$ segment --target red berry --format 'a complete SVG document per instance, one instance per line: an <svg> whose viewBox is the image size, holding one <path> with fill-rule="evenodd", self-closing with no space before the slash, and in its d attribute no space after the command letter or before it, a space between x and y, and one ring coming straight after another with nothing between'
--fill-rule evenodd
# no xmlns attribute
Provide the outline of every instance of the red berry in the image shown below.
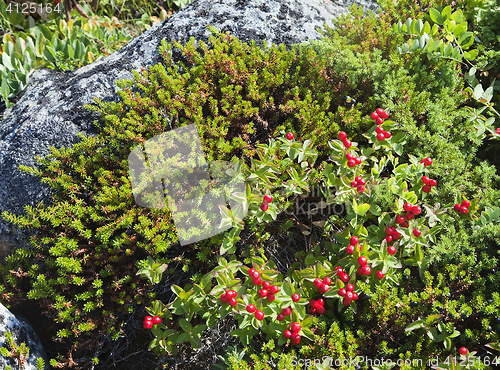
<svg viewBox="0 0 500 370"><path fill-rule="evenodd" d="M235 298L230 298L229 300L229 304L232 308L233 307L237 304L237 299Z"/></svg>
<svg viewBox="0 0 500 370"><path fill-rule="evenodd" d="M417 206L413 206L411 210L411 212L415 215L419 215L421 212L421 207Z"/></svg>
<svg viewBox="0 0 500 370"><path fill-rule="evenodd" d="M266 289L260 289L258 293L261 298L263 298L267 296L268 294L268 290Z"/></svg>
<svg viewBox="0 0 500 370"><path fill-rule="evenodd" d="M283 336L287 339L290 339L292 336L292 332L289 330L285 330L283 335L285 335Z"/></svg>
<svg viewBox="0 0 500 370"><path fill-rule="evenodd" d="M382 133L378 134L377 135L377 139L379 142L384 140L385 138L384 134Z"/></svg>
<svg viewBox="0 0 500 370"><path fill-rule="evenodd" d="M353 292L354 290L354 285L349 283L350 284L346 284L345 290L347 291L345 292Z"/></svg>
<svg viewBox="0 0 500 370"><path fill-rule="evenodd" d="M152 321L153 318L150 316L146 316L145 319L145 321Z"/></svg>
<svg viewBox="0 0 500 370"><path fill-rule="evenodd" d="M271 203L273 199L274 198L270 195L268 194L267 193L264 197L263 201L266 203Z"/></svg>
<svg viewBox="0 0 500 370"><path fill-rule="evenodd" d="M154 316L152 319L152 323L155 325L159 324L163 321L162 320L159 316Z"/></svg>
<svg viewBox="0 0 500 370"><path fill-rule="evenodd" d="M317 309L314 307L315 308L311 307L310 307L308 312L313 315L315 315L317 313Z"/></svg>
<svg viewBox="0 0 500 370"><path fill-rule="evenodd" d="M318 314L320 314L320 315L325 313L326 310L325 309L323 306L320 306L316 308Z"/></svg>
<svg viewBox="0 0 500 370"><path fill-rule="evenodd" d="M496 128L495 132L497 132L495 133L500 135L500 128Z"/></svg>
<svg viewBox="0 0 500 370"><path fill-rule="evenodd" d="M364 265L361 267L361 271L363 275L369 275L371 273L371 269L368 265Z"/></svg>
<svg viewBox="0 0 500 370"><path fill-rule="evenodd" d="M428 193L431 191L431 186L427 184L423 186L422 189L423 192Z"/></svg>
<svg viewBox="0 0 500 370"><path fill-rule="evenodd" d="M424 159L424 166L426 167L431 165L432 163L432 159L429 157L428 157Z"/></svg>
<svg viewBox="0 0 500 370"><path fill-rule="evenodd" d="M296 322L294 322L293 324L292 322L291 329L293 333L297 333L301 330L301 326L300 323Z"/></svg>
<svg viewBox="0 0 500 370"><path fill-rule="evenodd" d="M251 277L253 277L253 274L256 270L254 268L250 268L248 271L248 275Z"/></svg>
<svg viewBox="0 0 500 370"><path fill-rule="evenodd" d="M396 233L396 228L393 226L389 226L391 227L386 228L386 234L388 235L392 235L395 231Z"/></svg>
<svg viewBox="0 0 500 370"><path fill-rule="evenodd" d="M355 156L351 153L349 152L347 153L346 154L346 159L350 160L348 159L350 159L354 160Z"/></svg>
<svg viewBox="0 0 500 370"><path fill-rule="evenodd" d="M353 188L358 186L357 182L356 181L352 181L351 183L351 187Z"/></svg>
<svg viewBox="0 0 500 370"><path fill-rule="evenodd" d="M350 278L348 274L346 273L342 273L344 274L340 275L340 279L345 283L349 282Z"/></svg>
<svg viewBox="0 0 500 370"><path fill-rule="evenodd" d="M286 307L288 308L284 308L282 312L284 316L288 316L291 315L292 312L290 307Z"/></svg>
<svg viewBox="0 0 500 370"><path fill-rule="evenodd" d="M394 238L390 235L387 235L385 238L385 239L387 243L391 243L393 239Z"/></svg>
<svg viewBox="0 0 500 370"><path fill-rule="evenodd" d="M342 303L344 304L342 305L348 306L351 302L351 300L350 300L346 297L344 297Z"/></svg>
<svg viewBox="0 0 500 370"><path fill-rule="evenodd" d="M376 275L379 280L380 280L384 277L384 273L383 275L382 270L381 272L380 270L376 272Z"/></svg>
<svg viewBox="0 0 500 370"><path fill-rule="evenodd" d="M269 291L271 294L275 294L279 292L279 287L275 285L271 285L273 286L270 286Z"/></svg>
<svg viewBox="0 0 500 370"><path fill-rule="evenodd" d="M353 300L356 300L354 301L358 300L358 294L355 292L353 292Z"/></svg>
<svg viewBox="0 0 500 370"><path fill-rule="evenodd" d="M401 223L401 227L406 228L410 227L409 226L409 224L406 220L402 225Z"/></svg>
<svg viewBox="0 0 500 370"><path fill-rule="evenodd" d="M460 212L461 206L460 204L456 204L454 205L454 209L456 212Z"/></svg>
<svg viewBox="0 0 500 370"><path fill-rule="evenodd" d="M405 217L402 215L398 215L396 218L396 222L399 224L401 224L405 222Z"/></svg>
<svg viewBox="0 0 500 370"><path fill-rule="evenodd" d="M226 297L229 298L233 298L237 296L237 292L234 290L230 290L226 291Z"/></svg>
<svg viewBox="0 0 500 370"><path fill-rule="evenodd" d="M424 184L428 184L430 180L430 178L426 176L422 176L422 181Z"/></svg>
<svg viewBox="0 0 500 370"><path fill-rule="evenodd" d="M420 237L421 235L421 231L418 229L414 229L413 231L413 235L416 237Z"/></svg>
<svg viewBox="0 0 500 370"><path fill-rule="evenodd" d="M429 181L428 185L432 187L432 186L436 186L437 185L437 181L433 179L429 180Z"/></svg>
<svg viewBox="0 0 500 370"><path fill-rule="evenodd" d="M337 266L336 268L335 266L335 270L338 272L343 272L343 270L341 266Z"/></svg>
<svg viewBox="0 0 500 370"><path fill-rule="evenodd" d="M332 281L330 277L324 277L323 282L325 284L329 285L333 282Z"/></svg>
<svg viewBox="0 0 500 370"><path fill-rule="evenodd" d="M346 291L345 298L350 299L348 300L352 300L353 298L353 293L350 291Z"/></svg>
<svg viewBox="0 0 500 370"><path fill-rule="evenodd" d="M390 255L394 255L396 252L396 248L393 246L389 246L387 249L388 254Z"/></svg>
<svg viewBox="0 0 500 370"><path fill-rule="evenodd" d="M270 294L267 295L266 298L268 301L269 302L273 302L275 299L275 295L270 293Z"/></svg>
<svg viewBox="0 0 500 370"><path fill-rule="evenodd" d="M400 233L396 231L397 232L393 233L392 237L394 241L399 240L401 238L401 234Z"/></svg>
<svg viewBox="0 0 500 370"><path fill-rule="evenodd" d="M375 121L376 124L379 125L383 124L384 120L382 118L378 117L377 117Z"/></svg>
<svg viewBox="0 0 500 370"><path fill-rule="evenodd" d="M254 314L255 318L260 321L264 318L264 313L262 311L258 310L256 310Z"/></svg>
<svg viewBox="0 0 500 370"><path fill-rule="evenodd" d="M357 185L357 192L359 193L363 193L365 191L365 187L363 185L359 185L358 187Z"/></svg>
<svg viewBox="0 0 500 370"><path fill-rule="evenodd" d="M356 164L355 160L350 159L349 161L348 159L347 165L350 169L351 168L355 166Z"/></svg>
<svg viewBox="0 0 500 370"><path fill-rule="evenodd" d="M317 307L324 306L324 300L323 298L319 298L316 302L316 305Z"/></svg>
<svg viewBox="0 0 500 370"><path fill-rule="evenodd" d="M460 209L460 213L464 215L468 213L468 208L464 206L461 206Z"/></svg>
<svg viewBox="0 0 500 370"><path fill-rule="evenodd" d="M378 114L375 112L373 112L370 116L370 117L372 120L376 120L378 118Z"/></svg>
<svg viewBox="0 0 500 370"><path fill-rule="evenodd" d="M296 293L294 295L293 293L291 297L293 302L296 302L300 300L300 295Z"/></svg>
<svg viewBox="0 0 500 370"><path fill-rule="evenodd" d="M342 141L343 141L347 138L347 134L345 132L341 131L338 134L338 139Z"/></svg>
<svg viewBox="0 0 500 370"><path fill-rule="evenodd" d="M339 288L338 294L339 296L344 297L346 294L346 289L342 288L340 290Z"/></svg>
<svg viewBox="0 0 500 370"><path fill-rule="evenodd" d="M256 279L260 278L260 272L259 272L255 270L255 272L254 270L251 276L253 279Z"/></svg>
<svg viewBox="0 0 500 370"><path fill-rule="evenodd" d="M407 220L411 220L416 216L411 212L407 212L407 214L405 216Z"/></svg>
<svg viewBox="0 0 500 370"><path fill-rule="evenodd" d="M388 114L386 111L382 110L379 114L378 112L379 117L380 117L385 120L386 119L390 116Z"/></svg>
<svg viewBox="0 0 500 370"><path fill-rule="evenodd" d="M317 302L316 300L312 299L309 301L310 306L314 308L316 308Z"/></svg>
<svg viewBox="0 0 500 370"><path fill-rule="evenodd" d="M467 207L465 208L469 208L470 204L470 201L466 200L465 200L463 201L462 201L461 205Z"/></svg>
<svg viewBox="0 0 500 370"><path fill-rule="evenodd" d="M362 164L361 163L361 158L359 157L355 157L354 160L356 165Z"/></svg>
<svg viewBox="0 0 500 370"><path fill-rule="evenodd" d="M375 112L376 112L378 116L379 116L385 111L381 108L377 108Z"/></svg>
<svg viewBox="0 0 500 370"><path fill-rule="evenodd" d="M343 142L343 143L345 147L346 148L350 148L352 144L352 143L349 139L345 139Z"/></svg>
<svg viewBox="0 0 500 370"><path fill-rule="evenodd" d="M355 245L359 242L359 237L355 236L352 236L350 239L350 244Z"/></svg>
<svg viewBox="0 0 500 370"><path fill-rule="evenodd" d="M223 303L227 303L229 299L226 294L222 294L220 298L221 302Z"/></svg>
<svg viewBox="0 0 500 370"><path fill-rule="evenodd" d="M266 281L263 281L262 283L262 287L265 289L270 289L270 285L271 286L270 282Z"/></svg>
<svg viewBox="0 0 500 370"><path fill-rule="evenodd" d="M409 212L412 210L413 205L409 203L404 203L403 207L404 211Z"/></svg>
<svg viewBox="0 0 500 370"><path fill-rule="evenodd" d="M284 315L282 314L278 314L277 317L278 322L279 321L283 321L284 319Z"/></svg>
<svg viewBox="0 0 500 370"><path fill-rule="evenodd" d="M392 137L392 136L391 132L387 131L383 131L385 132L383 134L386 139L388 139Z"/></svg>
<svg viewBox="0 0 500 370"><path fill-rule="evenodd" d="M358 264L361 266L363 266L367 264L367 258L364 256L360 256L358 259Z"/></svg>
<svg viewBox="0 0 500 370"><path fill-rule="evenodd" d="M358 182L357 180L358 187L359 185L363 185L363 187L366 183L366 182L365 180L361 178Z"/></svg>
<svg viewBox="0 0 500 370"><path fill-rule="evenodd" d="M260 277L256 279L253 279L252 281L255 286L257 286L261 285L262 282Z"/></svg>
<svg viewBox="0 0 500 370"><path fill-rule="evenodd" d="M153 322L149 320L145 320L147 321L144 321L143 326L145 329L151 329L153 326Z"/></svg>
<svg viewBox="0 0 500 370"><path fill-rule="evenodd" d="M291 343L292 345L296 345L300 344L300 342L301 336L299 334L295 333L293 333L291 339Z"/></svg>
<svg viewBox="0 0 500 370"><path fill-rule="evenodd" d="M253 313L257 310L256 309L255 305L251 304L248 304L246 307L247 312L252 313Z"/></svg>
<svg viewBox="0 0 500 370"><path fill-rule="evenodd" d="M290 132L289 131L286 135L286 138L291 141L292 140L294 139L294 134Z"/></svg>
<svg viewBox="0 0 500 370"><path fill-rule="evenodd" d="M459 350L459 353L462 355L467 355L468 351L469 350L465 347L461 347Z"/></svg>
<svg viewBox="0 0 500 370"><path fill-rule="evenodd" d="M262 203L260 207L260 209L264 212L266 212L268 209L268 204L266 203Z"/></svg>
<svg viewBox="0 0 500 370"><path fill-rule="evenodd" d="M350 255L352 255L354 251L355 247L352 245L350 245L346 247L346 253Z"/></svg>
<svg viewBox="0 0 500 370"><path fill-rule="evenodd" d="M323 281L320 278L316 278L313 283L316 288L318 289L323 285Z"/></svg>
<svg viewBox="0 0 500 370"><path fill-rule="evenodd" d="M328 284L323 284L321 288L318 289L318 291L322 294L326 293L330 288Z"/></svg>
<svg viewBox="0 0 500 370"><path fill-rule="evenodd" d="M363 273L361 269L362 266L359 266L357 269L357 274L359 275L363 275Z"/></svg>
<svg viewBox="0 0 500 370"><path fill-rule="evenodd" d="M377 134L381 134L381 133L383 134L385 130L381 126L377 126L375 131L376 131Z"/></svg>

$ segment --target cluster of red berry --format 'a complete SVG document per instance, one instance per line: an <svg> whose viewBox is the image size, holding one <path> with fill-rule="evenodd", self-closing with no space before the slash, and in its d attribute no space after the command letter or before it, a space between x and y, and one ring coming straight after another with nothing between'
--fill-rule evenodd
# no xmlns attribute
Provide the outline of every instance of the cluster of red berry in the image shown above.
<svg viewBox="0 0 500 370"><path fill-rule="evenodd" d="M279 321L283 321L285 317L286 316L290 316L292 312L291 308L289 307L285 308L284 308L281 313L277 315L277 320Z"/></svg>
<svg viewBox="0 0 500 370"><path fill-rule="evenodd" d="M223 294L221 295L220 299L223 304L226 303L230 303L228 304L232 307L236 306L237 302L236 295L237 297L237 292L233 290L228 290Z"/></svg>
<svg viewBox="0 0 500 370"><path fill-rule="evenodd" d="M350 245L347 246L346 251L347 254L351 255L354 253L355 247L359 242L359 238L356 236L352 236L350 239ZM361 250L361 246L359 246L360 251Z"/></svg>
<svg viewBox="0 0 500 370"><path fill-rule="evenodd" d="M426 193L429 193L432 189L432 187L437 185L437 181L434 179L430 179L430 178L426 176L422 176L422 181L424 184L423 188L422 186L422 191Z"/></svg>
<svg viewBox="0 0 500 370"><path fill-rule="evenodd" d="M325 277L322 281L320 278L316 278L313 283L314 285L317 289L320 294L323 294L329 291L331 282L332 282L330 278L329 277Z"/></svg>
<svg viewBox="0 0 500 370"><path fill-rule="evenodd" d="M334 269L337 271L337 274L344 283L348 283L350 279L349 275L343 271L342 267L338 266Z"/></svg>
<svg viewBox="0 0 500 370"><path fill-rule="evenodd" d="M358 294L354 292L354 285L352 284L347 284L345 288L341 288L338 292L339 296L343 297L343 305L348 306L354 299L354 301L358 300Z"/></svg>
<svg viewBox="0 0 500 370"><path fill-rule="evenodd" d="M264 314L261 310L257 310L254 304L248 304L246 308L247 312L252 313L254 313L254 317L258 320L260 321L263 320L264 316Z"/></svg>
<svg viewBox="0 0 500 370"><path fill-rule="evenodd" d="M468 200L464 200L461 204L455 204L454 206L454 210L464 215L468 213L468 209L470 205L470 203Z"/></svg>
<svg viewBox="0 0 500 370"><path fill-rule="evenodd" d="M348 138L347 140L347 135L345 132L341 131L340 131L338 135L338 139L342 141L345 147L345 148L349 149L352 145L352 143ZM356 159L354 159L355 163L351 166L349 167L354 167L356 164ZM357 164L361 163L361 161L358 157L358 162ZM353 156L351 159L349 158L348 158L349 160L353 160L352 158L354 158Z"/></svg>
<svg viewBox="0 0 500 370"><path fill-rule="evenodd" d="M268 210L268 204L272 202L273 198L271 195L267 194L268 195L265 195L263 199L263 203L261 204L260 209L265 212Z"/></svg>
<svg viewBox="0 0 500 370"><path fill-rule="evenodd" d="M283 334L286 339L290 339L292 345L298 345L300 342L301 337L298 333L300 332L301 328L301 327L300 323L296 322L295 322L291 324L291 330L288 329L284 331L284 334Z"/></svg>
<svg viewBox="0 0 500 370"><path fill-rule="evenodd" d="M309 305L310 303L309 313L313 315L318 314L320 315L324 313L325 311L324 303L324 299L322 298L317 299L319 300L313 300L315 299L310 300Z"/></svg>
<svg viewBox="0 0 500 370"><path fill-rule="evenodd" d="M431 165L433 161L432 160L430 157L427 157L423 159L419 162L424 164L424 167L427 167Z"/></svg>
<svg viewBox="0 0 500 370"><path fill-rule="evenodd" d="M154 325L160 324L162 321L160 317L158 316L150 317L152 316L146 316L144 321L143 326L146 329L151 329L153 326Z"/></svg>
<svg viewBox="0 0 500 370"><path fill-rule="evenodd" d="M365 187L363 186L367 183L366 182L361 176L356 176L354 180L351 183L351 187L354 188L356 187L358 193L362 193L365 191Z"/></svg>
<svg viewBox="0 0 500 370"><path fill-rule="evenodd" d="M391 138L392 134L388 131L386 131L379 125L382 125L385 119L387 119L389 116L387 112L380 108L377 108L370 116L371 119L375 120L375 123L379 126L377 127L376 128L377 136L377 140L380 141Z"/></svg>
<svg viewBox="0 0 500 370"><path fill-rule="evenodd" d="M371 271L370 265L369 267L367 263L368 262L366 257L365 256L361 256L359 257L358 258L358 262L359 266L357 270L357 274L360 275L366 275L366 276L370 275Z"/></svg>

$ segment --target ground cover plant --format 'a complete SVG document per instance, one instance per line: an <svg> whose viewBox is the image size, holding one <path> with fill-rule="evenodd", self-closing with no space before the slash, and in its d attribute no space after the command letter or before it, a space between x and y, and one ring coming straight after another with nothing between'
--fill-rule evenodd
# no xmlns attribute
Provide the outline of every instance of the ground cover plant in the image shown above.
<svg viewBox="0 0 500 370"><path fill-rule="evenodd" d="M500 330L498 256L500 210L498 184L498 141L495 82L486 76L485 51L467 32L486 27L472 22L486 2L448 4L435 2L414 6L382 3L385 10L378 18L352 7L351 17L340 17L326 39L299 47L290 53L276 47L267 53L222 34L210 38L214 48L199 55L192 44L173 44L184 53L187 63L173 66L169 52L172 45L161 46L164 63L135 74L133 81L121 81L120 102L99 102L89 108L102 113L101 134L42 160L46 170L23 169L42 177L57 190L54 207L28 208L29 217L19 218L4 213L5 218L22 226L35 226L41 233L32 240L33 248L16 251L2 266L2 300L7 307L25 305L33 299L53 322L47 332L60 342L50 364L86 368L117 364L130 368L129 354L150 350L165 367L184 362L186 368L194 368L188 357L195 357L202 368L214 362L214 354L197 357L195 350L214 338L214 327L225 322L226 353L219 351L219 368L368 368L368 361L351 364L351 358L405 360L398 368L452 368L453 358L469 361L468 369L495 367ZM157 135L192 123L196 124L207 160L229 160L248 182L239 198L248 215L244 220L233 220L231 209L222 211L233 228L223 234L180 248L168 209L148 210L134 204L126 160L131 148Z"/></svg>

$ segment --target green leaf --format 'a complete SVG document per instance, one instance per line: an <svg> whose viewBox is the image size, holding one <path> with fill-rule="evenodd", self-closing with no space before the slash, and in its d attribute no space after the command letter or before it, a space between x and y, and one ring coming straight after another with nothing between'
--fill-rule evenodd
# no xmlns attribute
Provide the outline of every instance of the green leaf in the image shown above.
<svg viewBox="0 0 500 370"><path fill-rule="evenodd" d="M181 333L177 339L176 343L178 344L180 343L189 341L191 337L189 334L184 332L185 333Z"/></svg>
<svg viewBox="0 0 500 370"><path fill-rule="evenodd" d="M440 321L443 317L443 315L437 314L435 315L431 315L426 318L425 323L427 326L431 326L435 324L436 322Z"/></svg>
<svg viewBox="0 0 500 370"><path fill-rule="evenodd" d="M458 42L462 48L466 50L467 49L473 44L474 40L474 36L472 32L468 31L461 34L458 40Z"/></svg>
<svg viewBox="0 0 500 370"><path fill-rule="evenodd" d="M284 291L286 295L291 296L293 293L294 295L294 289L292 285L287 281L284 281L282 285L283 291Z"/></svg>
<svg viewBox="0 0 500 370"><path fill-rule="evenodd" d="M419 329L425 327L425 321L424 319L420 319L412 323L405 328L405 331L412 331L416 329Z"/></svg>
<svg viewBox="0 0 500 370"><path fill-rule="evenodd" d="M463 22L458 24L457 25L453 31L454 36L458 39L463 33L467 31L467 22Z"/></svg>
<svg viewBox="0 0 500 370"><path fill-rule="evenodd" d="M428 44L427 43L426 49L427 51L432 52L437 49L438 49L442 41L443 40L436 40L432 42Z"/></svg>
<svg viewBox="0 0 500 370"><path fill-rule="evenodd" d="M473 95L476 100L477 100L481 99L484 92L483 88L481 84L478 84L474 89Z"/></svg>
<svg viewBox="0 0 500 370"><path fill-rule="evenodd" d="M479 49L474 49L467 52L464 52L464 57L468 60L473 61L477 56L479 51L477 50Z"/></svg>
<svg viewBox="0 0 500 370"><path fill-rule="evenodd" d="M442 25L444 21L444 19L439 11L433 8L429 9L429 15L432 21L440 25Z"/></svg>
<svg viewBox="0 0 500 370"><path fill-rule="evenodd" d="M444 20L445 19L451 18L451 10L452 12L451 6L447 6L442 10L441 15L441 16Z"/></svg>

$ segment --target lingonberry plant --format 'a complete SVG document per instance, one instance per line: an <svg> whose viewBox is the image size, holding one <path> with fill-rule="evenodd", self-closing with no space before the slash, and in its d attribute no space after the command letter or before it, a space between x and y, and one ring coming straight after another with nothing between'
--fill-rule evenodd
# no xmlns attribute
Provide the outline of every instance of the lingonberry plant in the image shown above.
<svg viewBox="0 0 500 370"><path fill-rule="evenodd" d="M346 133L340 132L337 140L330 142L332 164L326 163L322 175L327 203L349 203L346 218L349 227L335 237L339 244L326 243L327 255L319 259L312 252L305 258L306 267L289 271L289 276L285 278L276 270L273 262L252 256L252 267L247 267L232 254L242 223L233 219L230 209L222 210L224 215L235 227L236 233L227 233L233 241L222 245L220 253L232 255L230 261L220 257L219 266L203 277L200 283L182 287L172 286L177 298L166 307L160 303L148 310L150 314L169 320L173 314L183 316L180 334L168 328L161 322L152 330L155 337L149 348L173 352L174 343L188 341L194 346L198 344L201 330L217 319L232 314L240 326L232 333L240 338L243 344L248 344L254 335L261 332L283 344L289 339L294 346L300 344L302 336L314 342L314 336L310 329L313 315L323 314L330 299L337 300L339 311L348 306L355 310L360 291L356 284L358 280L389 286L397 283L395 272L404 265L417 266L422 274L425 270L423 247L435 242L446 207L441 211L439 203L432 207L424 202L428 192L422 186L437 187L437 181L429 178L426 168L433 162L429 157L419 160L410 154L409 163L400 163L392 152L401 153L405 135L397 132L390 142L377 140L376 128L396 130L397 123L387 120L388 114L382 110L377 110L370 116L382 119L364 135L373 144L371 148L358 148L357 144L348 140ZM246 193L241 205L248 208L249 222L266 222L276 219L276 215L285 210L286 202L276 194L275 174L281 172L290 175L290 181L281 183L286 187L285 197L308 190L306 167L310 164L305 160L317 154L308 147L307 141L302 145L288 135L279 139L280 146L272 139L269 145L259 145L260 161L253 161L250 169L242 168L247 181ZM395 201L394 206L387 210L370 203L370 189L383 183L388 184ZM469 206L476 210L477 199L470 202L464 199L460 207ZM285 151L289 157L277 162L280 149ZM193 327L189 322L197 318L207 322ZM390 164L393 169L393 176L382 175ZM366 185L362 192L353 189L352 177L357 187ZM236 163L235 171L241 168L241 163ZM325 223L325 232L331 231ZM271 203L275 197L279 201Z"/></svg>

